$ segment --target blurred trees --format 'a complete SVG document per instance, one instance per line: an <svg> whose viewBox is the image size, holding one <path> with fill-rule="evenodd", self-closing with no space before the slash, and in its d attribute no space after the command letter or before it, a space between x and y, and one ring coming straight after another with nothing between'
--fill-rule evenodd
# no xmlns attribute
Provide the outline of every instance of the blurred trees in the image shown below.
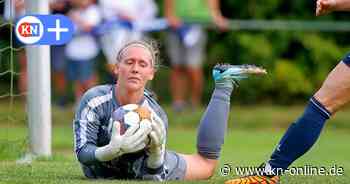
<svg viewBox="0 0 350 184"><path fill-rule="evenodd" d="M313 94L320 86L327 75L331 70L342 58L350 50L350 38L347 32L329 32L329 33L298 31L229 31L224 33L213 30L209 30L209 39L207 47L207 54L204 69L207 76L204 100L208 102L213 86L210 76L212 66L219 62L228 62L232 64L255 64L266 67L269 73L266 77L249 79L248 81L243 83L238 91L238 97L234 98L234 102L249 103L261 103L269 102L286 104L303 102ZM350 14L342 13L335 13L322 17L314 17L315 1L290 1L268 0L261 1L255 0L222 0L221 7L224 15L231 19L257 19L270 20L274 19L285 20L305 20L310 21L315 20L319 21L326 20L346 20ZM154 89L159 95L161 99L168 100L168 93L162 84L166 84L166 71L161 72L162 77L155 82Z"/></svg>
<svg viewBox="0 0 350 184"><path fill-rule="evenodd" d="M298 31L235 31L221 32L214 30L208 30L208 42L205 60L203 67L206 76L206 80L203 101L207 102L210 98L213 87L213 82L211 79L211 69L217 62L227 62L233 64L254 64L263 66L267 69L269 73L266 77L260 78L253 78L243 82L236 94L233 101L243 103L279 103L286 104L303 102L319 88L328 73L342 58L346 53L350 51L350 38L347 32L327 32L329 33ZM259 19L270 20L274 19L285 20L306 20L310 21L315 20L347 20L350 14L344 13L335 13L322 17L314 17L315 1L303 1L257 0L222 0L221 4L221 8L225 16L231 19ZM162 48L162 55L165 66L160 69L155 80L152 84L152 88L163 102L170 102L169 88L168 83L169 63L164 48ZM9 44L9 26L3 26L0 30L0 49ZM9 49L5 52L0 53L0 73L8 70L9 64L8 59ZM105 83L104 58L100 55L99 60L98 69L101 83ZM3 93L9 89L6 87L10 78L9 75L1 76L0 84ZM152 34L158 39L163 41L165 32ZM162 17L162 6L163 0L157 0ZM17 61L13 63L17 66Z"/></svg>

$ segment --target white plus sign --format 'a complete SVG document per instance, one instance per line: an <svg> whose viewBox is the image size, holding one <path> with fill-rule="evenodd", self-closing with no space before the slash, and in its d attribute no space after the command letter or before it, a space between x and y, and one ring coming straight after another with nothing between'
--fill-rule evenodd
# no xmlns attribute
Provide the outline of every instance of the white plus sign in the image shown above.
<svg viewBox="0 0 350 184"><path fill-rule="evenodd" d="M63 32L68 32L68 28L61 28L60 25L60 20L58 19L56 19L56 27L54 28L48 28L48 32L55 32L56 34L56 41L60 40L60 33Z"/></svg>

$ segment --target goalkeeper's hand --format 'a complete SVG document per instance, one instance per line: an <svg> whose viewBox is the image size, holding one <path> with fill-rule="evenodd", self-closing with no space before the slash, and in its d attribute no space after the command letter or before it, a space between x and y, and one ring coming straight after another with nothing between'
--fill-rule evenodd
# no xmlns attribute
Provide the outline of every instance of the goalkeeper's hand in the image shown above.
<svg viewBox="0 0 350 184"><path fill-rule="evenodd" d="M165 150L166 136L166 129L164 123L161 118L156 115L156 114L152 113L152 118L151 116L152 122L151 121L152 129L152 130L149 135L151 141L147 151L148 151L147 166L149 168L155 169L158 168L163 165L164 161Z"/></svg>
<svg viewBox="0 0 350 184"><path fill-rule="evenodd" d="M145 148L148 141L148 136L152 129L151 122L148 120L144 120L140 122L139 126L133 126L129 127L123 135L121 135L121 130L120 123L114 120L112 130L111 139L109 144L105 146L97 148L95 152L95 157L100 161L108 161L127 153L131 153L136 152Z"/></svg>

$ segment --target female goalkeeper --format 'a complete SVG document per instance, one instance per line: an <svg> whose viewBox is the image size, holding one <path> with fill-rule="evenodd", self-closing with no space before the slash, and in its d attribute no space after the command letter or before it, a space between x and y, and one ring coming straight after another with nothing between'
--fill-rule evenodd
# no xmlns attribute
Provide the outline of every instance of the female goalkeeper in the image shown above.
<svg viewBox="0 0 350 184"><path fill-rule="evenodd" d="M230 96L233 90L237 85L237 80L245 77L249 74L257 74L266 72L259 68L248 65L239 66L229 65L216 65L213 70L213 75L215 82L215 88L208 106L199 124L197 139L197 154L187 155L165 150L168 121L165 112L145 89L146 83L154 78L159 61L158 59L159 53L152 43L144 41L134 41L127 44L119 51L114 71L117 76L117 84L97 86L87 91L82 98L75 115L74 122L75 153L80 163L85 176L89 178L143 179L162 181L167 180L185 180L206 179L212 176L217 165L226 130L230 105ZM111 118L112 113L119 107L128 104L137 104L148 107L153 113L153 119L148 123L142 123L139 127L130 127L124 134L120 134L120 125ZM150 144L146 146L149 136Z"/></svg>

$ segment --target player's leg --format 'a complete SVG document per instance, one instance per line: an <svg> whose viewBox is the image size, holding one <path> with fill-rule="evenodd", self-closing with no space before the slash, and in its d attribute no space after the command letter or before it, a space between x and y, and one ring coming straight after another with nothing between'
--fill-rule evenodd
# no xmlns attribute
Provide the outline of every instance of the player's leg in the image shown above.
<svg viewBox="0 0 350 184"><path fill-rule="evenodd" d="M170 77L171 81L170 82L170 86L172 98L172 107L175 112L179 112L183 111L186 105L185 98L186 89L187 84L185 72L184 68L178 65L172 65L172 68L170 73Z"/></svg>
<svg viewBox="0 0 350 184"><path fill-rule="evenodd" d="M200 122L197 137L197 154L189 155L182 155L187 164L185 178L187 180L193 180L206 179L212 176L218 163L218 160L220 156L222 144L224 143L224 138L227 127L228 116L230 111L230 96L235 86L237 86L237 80L244 78L249 74L258 74L266 72L257 67L249 66L218 65L213 68L213 74L215 81L215 88L208 106Z"/></svg>
<svg viewBox="0 0 350 184"><path fill-rule="evenodd" d="M62 45L58 46L51 46L51 63L53 75L54 89L58 98L57 104L61 107L63 107L66 103L67 99L66 94L66 87L67 85L65 73L66 67L65 47L65 45Z"/></svg>
<svg viewBox="0 0 350 184"><path fill-rule="evenodd" d="M321 102L331 113L335 113L337 111L347 103L350 101L350 54L348 54L332 71L324 82L322 86L316 93L314 96L317 100Z"/></svg>
<svg viewBox="0 0 350 184"><path fill-rule="evenodd" d="M188 46L184 45L186 52L185 58L184 58L186 61L187 75L189 78L189 83L191 101L193 108L195 108L201 105L200 102L201 102L203 87L203 80L204 80L202 64L204 59L203 57L204 55L207 38L205 32L201 29L203 28L199 28L200 31L197 34L197 40L194 45L190 46Z"/></svg>
<svg viewBox="0 0 350 184"><path fill-rule="evenodd" d="M170 58L171 65L170 80L170 86L172 98L172 105L174 110L178 112L182 111L184 109L185 105L185 96L187 85L186 76L186 72L184 68L184 53L186 53L179 37L174 31L170 31L167 33L166 46L167 52Z"/></svg>
<svg viewBox="0 0 350 184"><path fill-rule="evenodd" d="M191 90L190 89L191 104L194 109L199 107L201 104L201 100L203 88L203 72L201 67L188 67L187 70L187 74L189 77L190 84L189 86Z"/></svg>
<svg viewBox="0 0 350 184"><path fill-rule="evenodd" d="M272 155L270 160L268 163L274 168L279 168L286 169L290 165L298 158L307 152L314 144L317 140L327 119L345 104L350 101L350 67L345 62L350 63L346 59L338 64L328 76L320 89L311 99L302 116L293 124L289 128L281 140L277 148Z"/></svg>
<svg viewBox="0 0 350 184"><path fill-rule="evenodd" d="M290 126L280 141L277 147L271 156L270 160L264 165L264 171L258 174L266 175L265 179L276 178L275 175L281 174L280 172L286 169L297 159L308 151L314 144L318 138L326 121L330 118L331 114L336 112L337 110L350 101L350 66L349 68L350 59L347 55L333 70L328 76L320 89L310 100L308 105L306 107L303 115L294 123ZM250 176L242 178L228 181L227 183L233 184L241 182L248 182L255 178L262 178L259 176Z"/></svg>
<svg viewBox="0 0 350 184"><path fill-rule="evenodd" d="M97 79L94 68L95 59L87 59L89 60L79 61L77 62L79 67L79 73L78 78L79 83L77 93L78 91L77 95L78 95L76 100L79 100L85 92L86 91L90 88L96 85L97 81L96 81Z"/></svg>
<svg viewBox="0 0 350 184"><path fill-rule="evenodd" d="M69 81L72 82L73 86L75 101L75 102L73 103L78 104L77 102L79 101L80 96L82 96L83 86L82 88L81 82L79 82L81 77L79 65L79 61L77 61L69 59L68 63L67 64L67 76Z"/></svg>
<svg viewBox="0 0 350 184"><path fill-rule="evenodd" d="M168 151L166 152L164 165L158 169L154 170L150 170L149 168L143 166L140 173L141 178L153 180L194 180L207 179L213 175L218 162L221 151L222 144L224 143L224 137L227 127L228 116L230 109L230 98L232 91L237 85L237 81L243 78L246 78L248 74L264 74L267 72L260 68L250 65L235 66L233 65L216 65L213 70L213 75L215 82L215 88L206 111L202 117L198 130L197 141L197 153L192 155L180 154Z"/></svg>

